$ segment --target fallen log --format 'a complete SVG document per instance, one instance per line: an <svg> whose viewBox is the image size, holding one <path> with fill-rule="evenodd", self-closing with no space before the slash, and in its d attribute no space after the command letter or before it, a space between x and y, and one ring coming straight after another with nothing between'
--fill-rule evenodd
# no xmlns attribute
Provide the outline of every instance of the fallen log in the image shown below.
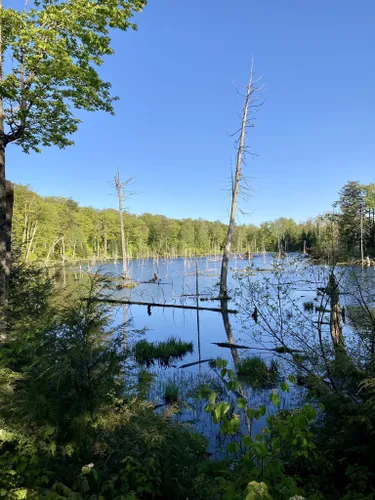
<svg viewBox="0 0 375 500"><path fill-rule="evenodd" d="M137 305L149 307L173 308L194 310L205 311L218 312L222 313L224 311L233 314L237 314L239 311L232 309L212 308L208 307L198 307L194 305L186 305L174 304L162 303L146 302L136 301L124 300L109 298L97 298L89 300L94 300L98 302L127 305Z"/></svg>
<svg viewBox="0 0 375 500"><path fill-rule="evenodd" d="M189 363L182 365L179 367L180 369L190 367L199 364L211 361L212 359L213 358L208 358L208 359L197 361Z"/></svg>
<svg viewBox="0 0 375 500"><path fill-rule="evenodd" d="M271 348L266 348L241 345L234 344L225 342L221 342L217 343L215 342L211 344L213 344L223 348L248 349L246 350L257 350L262 351L273 352L281 354L290 353L298 353L303 351L293 349L285 348L287 347Z"/></svg>

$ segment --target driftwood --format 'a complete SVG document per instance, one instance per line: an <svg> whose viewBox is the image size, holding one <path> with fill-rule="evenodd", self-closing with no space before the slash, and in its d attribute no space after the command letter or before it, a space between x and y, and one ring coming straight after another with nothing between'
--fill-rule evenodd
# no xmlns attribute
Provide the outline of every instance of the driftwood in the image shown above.
<svg viewBox="0 0 375 500"><path fill-rule="evenodd" d="M273 352L282 354L289 353L297 353L302 351L282 347L278 348L261 348L234 344L225 342L221 342L217 343L215 342L211 344L213 344L223 348L238 349L257 350L262 351Z"/></svg>
<svg viewBox="0 0 375 500"><path fill-rule="evenodd" d="M207 358L209 359L201 360L189 363L182 365L179 367L180 369L190 367L199 364L211 361L213 359L211 358Z"/></svg>
<svg viewBox="0 0 375 500"><path fill-rule="evenodd" d="M181 309L198 310L202 310L214 312L223 312L222 308L199 307L192 305L185 305L162 303L155 303L135 301L115 299L109 298L96 298L95 301L100 302L116 304L135 305L139 305L149 307L174 308ZM227 312L233 314L237 314L238 310L228 309Z"/></svg>

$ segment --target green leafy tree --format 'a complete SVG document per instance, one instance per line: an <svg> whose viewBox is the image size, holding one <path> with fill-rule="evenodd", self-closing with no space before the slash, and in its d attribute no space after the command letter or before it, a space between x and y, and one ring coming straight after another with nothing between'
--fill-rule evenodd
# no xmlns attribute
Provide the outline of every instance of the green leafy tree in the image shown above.
<svg viewBox="0 0 375 500"><path fill-rule="evenodd" d="M361 225L363 221L365 205L364 191L359 182L353 181L349 181L339 192L340 198L336 204L339 208L341 213L339 221L340 237L349 255L358 254L361 237Z"/></svg>
<svg viewBox="0 0 375 500"><path fill-rule="evenodd" d="M12 210L11 187L6 183L5 152L8 144L15 143L25 152L40 151L40 147L55 146L62 148L73 144L71 136L77 129L80 121L74 112L78 110L114 112L113 103L116 98L111 95L110 84L102 79L96 69L102 65L105 57L114 53L111 44L111 29L125 30L137 27L129 21L135 11L139 11L145 6L145 0L36 0L29 9L26 1L24 9L5 8L0 1L0 240L0 262L1 282L0 291L6 292L7 277L10 271L11 227Z"/></svg>

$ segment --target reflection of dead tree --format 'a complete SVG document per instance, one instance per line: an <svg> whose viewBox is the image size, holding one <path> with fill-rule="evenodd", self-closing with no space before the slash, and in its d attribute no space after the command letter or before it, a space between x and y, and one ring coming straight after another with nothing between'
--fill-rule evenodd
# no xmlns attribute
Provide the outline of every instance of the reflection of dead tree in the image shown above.
<svg viewBox="0 0 375 500"><path fill-rule="evenodd" d="M224 327L226 333L227 339L229 344L235 345L235 343L227 309L227 301L222 299L222 316ZM238 349L235 346L230 348L231 351L233 362L236 372L237 372L238 367L240 360ZM251 435L251 422L246 412L245 413L245 420L248 433ZM240 383L238 390L240 396L246 399L246 394L243 388Z"/></svg>
<svg viewBox="0 0 375 500"><path fill-rule="evenodd" d="M198 353L198 357L199 363L201 360L201 352L200 331L200 327L199 306L199 283L198 264L197 259L195 259L196 280L195 281L196 288L195 292L196 304L196 317L197 327ZM199 365L199 370L200 368L200 363Z"/></svg>
<svg viewBox="0 0 375 500"><path fill-rule="evenodd" d="M246 88L245 102L242 114L242 120L238 142L235 173L231 190L231 207L230 216L222 261L220 283L220 292L219 294L221 298L227 298L227 282L228 268L235 225L236 214L241 182L243 180L242 167L246 150L245 141L246 131L248 127L254 127L253 120L248 118L249 109L261 106L263 102L259 102L259 93L263 87L258 85L259 80L254 80L253 62L252 62L249 82Z"/></svg>
<svg viewBox="0 0 375 500"><path fill-rule="evenodd" d="M127 342L127 306L125 303L123 306L123 334L124 344L124 348L126 348Z"/></svg>
<svg viewBox="0 0 375 500"><path fill-rule="evenodd" d="M222 301L222 316L224 327L226 334L228 342L228 344L231 344L235 345L235 342L233 336L231 325L230 323L228 311L226 307L227 302L226 301ZM232 347L230 350L232 355L233 361L235 368L237 368L240 360L240 357L238 351L236 347Z"/></svg>

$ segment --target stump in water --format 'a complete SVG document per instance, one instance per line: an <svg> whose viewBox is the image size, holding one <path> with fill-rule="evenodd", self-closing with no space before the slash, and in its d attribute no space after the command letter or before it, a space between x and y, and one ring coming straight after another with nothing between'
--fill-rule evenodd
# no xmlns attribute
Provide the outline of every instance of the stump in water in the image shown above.
<svg viewBox="0 0 375 500"><path fill-rule="evenodd" d="M342 331L342 314L339 301L339 288L336 277L333 272L331 272L328 283L327 292L330 297L330 331L332 340L335 348L340 347L344 347L344 343Z"/></svg>

